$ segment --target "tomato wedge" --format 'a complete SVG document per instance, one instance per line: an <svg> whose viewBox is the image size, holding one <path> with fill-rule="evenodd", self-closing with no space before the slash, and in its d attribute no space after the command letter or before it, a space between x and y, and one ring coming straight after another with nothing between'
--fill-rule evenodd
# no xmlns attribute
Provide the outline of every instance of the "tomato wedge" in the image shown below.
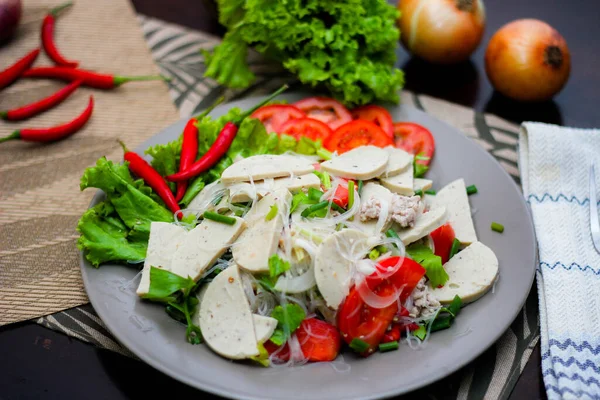
<svg viewBox="0 0 600 400"><path fill-rule="evenodd" d="M318 362L331 361L335 360L339 352L341 345L341 340L340 335L336 327L324 321L314 318L310 318L304 320L295 332L303 354L310 361ZM289 360L290 354L287 343L276 356L281 360L285 361ZM264 345L269 354L272 354L280 348L268 340Z"/></svg>
<svg viewBox="0 0 600 400"><path fill-rule="evenodd" d="M424 127L414 123L404 122L394 123L394 134L396 137L395 143L397 147L415 155L420 154L430 159L424 160L418 160L415 162L425 165L429 165L435 149L435 141L430 131Z"/></svg>
<svg viewBox="0 0 600 400"><path fill-rule="evenodd" d="M352 110L352 115L354 119L366 120L374 123L382 129L390 138L394 139L394 127L392 118L389 112L384 108L380 106L374 105L366 105Z"/></svg>
<svg viewBox="0 0 600 400"><path fill-rule="evenodd" d="M360 146L369 145L380 147L385 147L393 144L393 140L379 127L372 122L361 120L355 120L343 125L336 129L325 143L325 147L330 151L336 151L340 154Z"/></svg>
<svg viewBox="0 0 600 400"><path fill-rule="evenodd" d="M455 238L455 233L451 225L448 223L433 231L430 235L433 241L434 246L434 250L435 255L441 257L443 265L448 261L453 242Z"/></svg>
<svg viewBox="0 0 600 400"><path fill-rule="evenodd" d="M364 302L356 286L351 290L338 312L338 327L345 342L349 344L355 339L359 339L367 344L368 348L361 355L366 356L372 354L383 339L394 317L398 312L398 302L394 302L385 308L372 308ZM391 257L379 262L377 266L378 272L383 273L389 268L401 263L400 268L390 276L382 279L377 272L366 278L366 283L377 296L386 297L394 294L401 289L400 300L404 301L412 292L419 281L425 275L425 270L421 265L410 259L399 257Z"/></svg>
<svg viewBox="0 0 600 400"><path fill-rule="evenodd" d="M334 99L323 97L310 97L292 104L304 112L310 118L318 120L328 125L333 130L337 129L340 126L352 120L352 115L343 105Z"/></svg>
<svg viewBox="0 0 600 400"><path fill-rule="evenodd" d="M251 118L259 119L265 127L268 133L275 132L280 134L280 130L285 123L290 120L306 117L305 113L299 109L291 105L269 105L261 107L251 114Z"/></svg>
<svg viewBox="0 0 600 400"><path fill-rule="evenodd" d="M299 118L297 119L290 120L283 124L279 132L292 136L297 139L304 136L314 141L320 140L323 142L330 136L332 132L331 128L323 122L310 118Z"/></svg>

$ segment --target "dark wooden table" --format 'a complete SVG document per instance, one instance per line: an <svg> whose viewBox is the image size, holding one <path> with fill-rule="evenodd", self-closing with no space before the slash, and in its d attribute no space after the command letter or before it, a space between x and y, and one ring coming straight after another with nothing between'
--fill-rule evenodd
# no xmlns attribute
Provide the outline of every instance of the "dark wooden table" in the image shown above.
<svg viewBox="0 0 600 400"><path fill-rule="evenodd" d="M597 40L600 36L600 26L596 18L600 10L599 0L486 0L488 24L483 44L473 56L471 62L453 67L435 67L410 58L404 51L400 50L399 65L406 71L407 89L441 98L495 114L518 123L528 120L533 120L579 127L600 127L600 113L596 110L600 102L600 50ZM6 326L0 329L0 400L17 399L147 399L156 397L158 388L164 389L171 397L196 398L199 392L169 378L143 363L89 345L28 322ZM542 19L554 26L567 39L572 55L572 76L566 88L551 102L533 105L516 104L493 92L483 68L483 56L488 39L502 25L512 20L525 17ZM215 5L207 0L133 0L135 7L141 13L219 35L224 32L217 23ZM540 369L540 352L538 345L511 395L511 400L545 399Z"/></svg>

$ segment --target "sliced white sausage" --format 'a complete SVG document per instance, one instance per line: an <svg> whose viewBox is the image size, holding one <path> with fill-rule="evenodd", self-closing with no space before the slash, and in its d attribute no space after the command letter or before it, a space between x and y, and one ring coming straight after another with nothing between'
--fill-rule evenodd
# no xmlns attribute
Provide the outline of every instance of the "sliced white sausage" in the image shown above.
<svg viewBox="0 0 600 400"><path fill-rule="evenodd" d="M361 146L344 153L339 156L327 161L321 163L321 168L332 175L344 178L351 179L365 180L372 179L379 176L384 173L389 159L389 155L387 151L381 148L373 146Z"/></svg>
<svg viewBox="0 0 600 400"><path fill-rule="evenodd" d="M442 288L430 288L437 299L442 303L450 303L456 295L460 296L464 304L474 302L486 293L493 285L498 275L499 268L498 263L498 259L492 250L480 242L475 242L457 254L446 263L444 267L450 278Z"/></svg>
<svg viewBox="0 0 600 400"><path fill-rule="evenodd" d="M433 231L446 223L447 219L446 211L446 207L436 207L418 216L416 220L415 225L411 228L407 228L398 230L397 233L400 238L405 245L412 243L426 236Z"/></svg>
<svg viewBox="0 0 600 400"><path fill-rule="evenodd" d="M477 238L472 218L468 197L464 180L462 178L452 182L439 191L431 200L431 206L436 207L441 206L446 207L448 214L448 221L454 230L457 239L463 244L469 244L478 240Z"/></svg>
<svg viewBox="0 0 600 400"><path fill-rule="evenodd" d="M229 184L237 182L247 182L251 180L260 180L270 178L276 178L280 177L302 175L310 173L315 170L312 164L307 158L285 155L256 155L242 160L233 164L223 171L221 179L224 184Z"/></svg>
<svg viewBox="0 0 600 400"><path fill-rule="evenodd" d="M232 248L232 254L234 259L239 266L251 272L269 272L268 260L271 255L275 254L283 226L283 220L282 216L289 208L291 202L292 196L288 190L282 190L270 194L264 197L255 204L245 217L247 228L239 237L237 241ZM272 219L267 222L266 217L273 205L277 206L279 213Z"/></svg>
<svg viewBox="0 0 600 400"><path fill-rule="evenodd" d="M277 326L278 322L277 320L271 317L253 314L253 319L254 327L257 343L263 343L269 340Z"/></svg>
<svg viewBox="0 0 600 400"><path fill-rule="evenodd" d="M228 186L230 197L230 201L234 203L242 203L252 201L256 198L260 199L269 193L283 189L288 189L291 193L295 193L303 189L314 188L319 189L321 183L319 178L315 174L311 173L292 177L280 178L255 182L254 185L246 182L235 183Z"/></svg>
<svg viewBox="0 0 600 400"><path fill-rule="evenodd" d="M382 177L390 177L398 174L406 170L407 168L412 167L413 156L409 153L401 149L391 146L383 148L388 152L389 158L388 163Z"/></svg>
<svg viewBox="0 0 600 400"><path fill-rule="evenodd" d="M259 355L252 312L244 291L238 266L234 264L217 275L209 285L200 304L199 321L203 336L208 346L219 355L232 359L242 359Z"/></svg>
<svg viewBox="0 0 600 400"><path fill-rule="evenodd" d="M191 210L195 214L200 215L207 209L215 205L213 202L224 194L226 194L226 189L222 182L218 181L214 181L204 187L200 193L190 202L186 210L182 210L186 216L188 214L187 210Z"/></svg>
<svg viewBox="0 0 600 400"><path fill-rule="evenodd" d="M431 189L433 182L432 180L419 178L414 178L413 183L413 188L415 192L419 190L423 191Z"/></svg>
<svg viewBox="0 0 600 400"><path fill-rule="evenodd" d="M371 198L378 199L381 205L380 212L385 212L387 215L386 222L382 224L379 230L377 228L378 220L376 219L369 220L362 222L358 215L355 218L353 223L356 227L370 236L377 236L378 234L387 230L391 224L391 205L393 194L386 188L375 182L369 182L364 185L360 196L361 202L361 211Z"/></svg>
<svg viewBox="0 0 600 400"><path fill-rule="evenodd" d="M413 182L414 169L411 167L406 169L400 173L394 176L388 177L381 177L380 180L381 184L393 192L401 195L410 196L414 195ZM411 166L412 164L412 158L411 160Z"/></svg>
<svg viewBox="0 0 600 400"><path fill-rule="evenodd" d="M172 256L183 243L188 232L182 227L175 224L163 222L151 222L150 233L147 252L143 267L141 280L137 290L137 294L142 297L148 293L150 285L150 271L151 267L159 268L176 273L172 269Z"/></svg>
<svg viewBox="0 0 600 400"><path fill-rule="evenodd" d="M216 261L238 237L246 227L246 223L243 218L233 217L236 221L235 225L230 225L206 219L192 230L188 232L182 244L173 255L172 262L172 272L185 277L190 277L195 280L199 279L207 268L213 265Z"/></svg>
<svg viewBox="0 0 600 400"><path fill-rule="evenodd" d="M350 259L357 258L369 249L367 242L368 235L360 231L353 229L346 229L337 232L325 239L318 248L315 258L315 277L317 284L319 290L329 307L336 310L348 294L351 283L351 278L350 274L353 263Z"/></svg>

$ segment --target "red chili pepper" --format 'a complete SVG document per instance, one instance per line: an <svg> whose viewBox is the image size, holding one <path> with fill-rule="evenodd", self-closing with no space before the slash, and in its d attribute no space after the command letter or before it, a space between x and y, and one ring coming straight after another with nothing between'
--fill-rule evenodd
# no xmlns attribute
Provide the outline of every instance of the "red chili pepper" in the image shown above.
<svg viewBox="0 0 600 400"><path fill-rule="evenodd" d="M228 151L231 144L235 138L238 130L238 127L245 118L251 115L254 111L270 101L275 97L288 88L288 86L284 85L270 96L255 106L232 121L226 123L209 150L197 161L184 171L166 177L167 180L175 182L184 181L192 178L209 169L217 163L221 158Z"/></svg>
<svg viewBox="0 0 600 400"><path fill-rule="evenodd" d="M112 89L130 81L168 80L168 78L161 76L141 76L129 77L98 73L91 71L74 68L62 67L40 67L27 70L22 75L23 77L34 78L45 78L56 79L71 82L69 81L81 80L84 86L100 89Z"/></svg>
<svg viewBox="0 0 600 400"><path fill-rule="evenodd" d="M52 9L44 19L42 24L41 37L42 45L46 53L52 61L53 60L57 65L74 68L78 66L79 62L70 61L63 57L57 48L54 42L54 29L56 17L58 13L72 5L72 2L68 2Z"/></svg>
<svg viewBox="0 0 600 400"><path fill-rule="evenodd" d="M8 86L20 77L26 69L27 69L31 66L38 56L40 52L40 49L35 49L22 58L14 64L3 71L0 72L0 90Z"/></svg>
<svg viewBox="0 0 600 400"><path fill-rule="evenodd" d="M0 111L0 118L11 121L18 121L30 118L43 112L51 108L65 100L68 97L81 85L81 81L76 81L61 89L52 95L33 103L22 107L7 111Z"/></svg>
<svg viewBox="0 0 600 400"><path fill-rule="evenodd" d="M154 190L172 212L177 214L178 218L181 218L180 208L173 195L167 183L159 173L146 161L136 153L129 150L123 142L119 141L125 153L124 156L124 160L129 162L129 168L133 173L139 177Z"/></svg>
<svg viewBox="0 0 600 400"><path fill-rule="evenodd" d="M20 139L24 141L41 142L48 142L60 140L78 132L87 122L92 114L94 103L93 96L90 96L89 102L86 108L80 115L70 122L50 128L24 129L14 131L11 135L0 139L0 143L3 142L14 139Z"/></svg>
<svg viewBox="0 0 600 400"><path fill-rule="evenodd" d="M220 97L217 101L200 114L190 119L186 125L183 132L182 150L180 155L179 172L185 171L187 169L195 162L198 151L198 129L196 124L198 120L209 114L214 108L224 100L224 97ZM177 188L175 198L178 203L184 196L187 189L188 183L187 181L179 181L177 184Z"/></svg>

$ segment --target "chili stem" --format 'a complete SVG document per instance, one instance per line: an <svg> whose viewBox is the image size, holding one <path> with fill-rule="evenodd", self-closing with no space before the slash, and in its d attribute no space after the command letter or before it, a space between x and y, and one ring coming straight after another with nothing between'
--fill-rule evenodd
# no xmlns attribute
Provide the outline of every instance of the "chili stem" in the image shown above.
<svg viewBox="0 0 600 400"><path fill-rule="evenodd" d="M0 138L0 143L15 139L19 139L20 137L20 133L19 131L15 131L8 136Z"/></svg>
<svg viewBox="0 0 600 400"><path fill-rule="evenodd" d="M207 115L214 110L215 106L216 107L224 101L224 96L220 96L217 100L202 112L197 115L192 117L194 119L199 120Z"/></svg>
<svg viewBox="0 0 600 400"><path fill-rule="evenodd" d="M114 76L113 78L115 86L119 86L125 83L133 81L151 81L160 80L168 82L172 79L162 75L151 75L149 76Z"/></svg>
<svg viewBox="0 0 600 400"><path fill-rule="evenodd" d="M233 225L236 223L236 219L232 217L227 216L216 213L215 212L205 211L203 215L204 219L207 219L222 223L229 225Z"/></svg>
<svg viewBox="0 0 600 400"><path fill-rule="evenodd" d="M73 4L72 0L67 2L62 4L54 8L49 11L49 15L51 15L55 17L61 12L66 9L72 6Z"/></svg>
<svg viewBox="0 0 600 400"><path fill-rule="evenodd" d="M269 96L264 100L260 102L232 121L235 125L239 125L243 120L249 116L255 111L276 97L284 91L288 89L289 85L285 84Z"/></svg>

